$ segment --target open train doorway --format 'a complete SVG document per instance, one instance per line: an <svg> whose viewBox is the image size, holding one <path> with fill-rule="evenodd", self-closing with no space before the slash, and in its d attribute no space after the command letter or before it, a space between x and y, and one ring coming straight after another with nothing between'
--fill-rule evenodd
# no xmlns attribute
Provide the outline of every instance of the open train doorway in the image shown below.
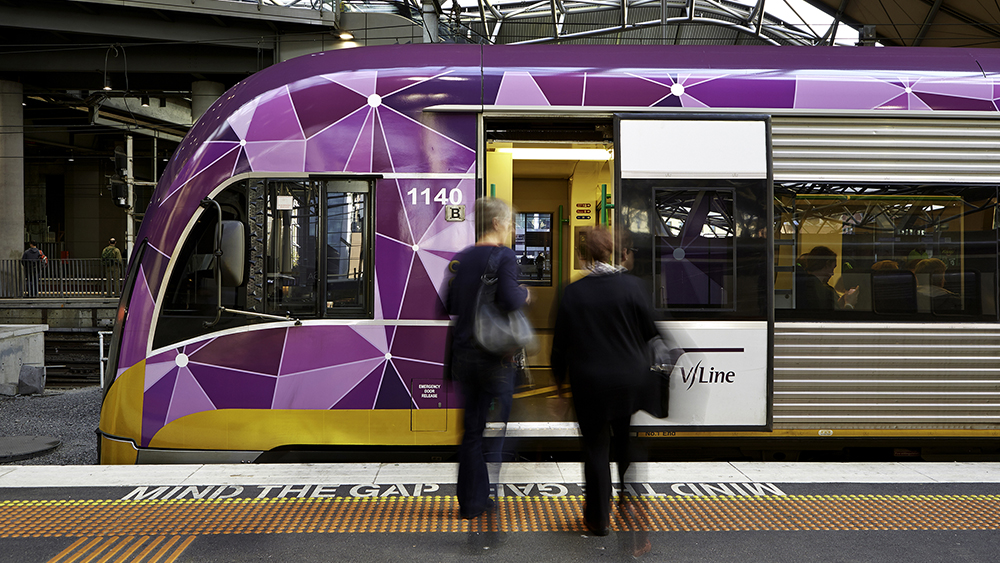
<svg viewBox="0 0 1000 563"><path fill-rule="evenodd" d="M575 422L568 391L561 394L552 373L549 359L556 313L561 287L585 275L584 264L577 258L576 245L581 229L601 225L613 228L614 176L613 122L609 119L562 119L507 118L486 120L484 193L509 201L514 210L514 232L509 244L518 257L521 283L529 287L532 299L526 311L539 336L539 349L526 357L526 369L519 371L510 422Z"/></svg>

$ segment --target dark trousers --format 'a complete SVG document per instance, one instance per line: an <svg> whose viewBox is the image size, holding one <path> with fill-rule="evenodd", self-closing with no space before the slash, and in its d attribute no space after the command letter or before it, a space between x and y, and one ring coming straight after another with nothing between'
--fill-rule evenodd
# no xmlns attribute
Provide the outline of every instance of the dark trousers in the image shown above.
<svg viewBox="0 0 1000 563"><path fill-rule="evenodd" d="M488 449L483 435L493 400L497 400L500 421L506 423L509 417L512 400L514 373L513 366L498 358L472 351L455 350L452 359L452 373L459 386L464 404L464 413L463 417L464 431L459 453L459 465L457 491L461 515L465 517L474 517L488 508L490 484L487 461L499 461L502 447L502 436Z"/></svg>
<svg viewBox="0 0 1000 563"><path fill-rule="evenodd" d="M609 419L603 410L593 404L576 404L583 446L586 508L584 516L591 525L598 527L607 527L610 523L611 499L613 495L610 465L612 452L617 463L620 484L624 484L625 476L632 458L629 441L630 416Z"/></svg>
<svg viewBox="0 0 1000 563"><path fill-rule="evenodd" d="M25 267L25 292L28 297L37 297L39 290L39 269L37 265L32 264Z"/></svg>

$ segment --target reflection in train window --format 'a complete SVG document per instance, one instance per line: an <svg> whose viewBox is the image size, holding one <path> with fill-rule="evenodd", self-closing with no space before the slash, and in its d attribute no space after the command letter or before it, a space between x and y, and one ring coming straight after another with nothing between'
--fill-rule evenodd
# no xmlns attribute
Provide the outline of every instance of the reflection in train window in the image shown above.
<svg viewBox="0 0 1000 563"><path fill-rule="evenodd" d="M734 192L730 189L676 189L656 188L654 192L654 204L659 220L656 226L654 258L655 305L661 309L710 310L733 310L735 306L735 249Z"/></svg>
<svg viewBox="0 0 1000 563"><path fill-rule="evenodd" d="M319 184L310 180L269 180L269 204L267 210L267 273L266 312L281 315L289 314L296 317L309 317L317 315L318 278L317 273L319 248L316 239L320 217L319 200Z"/></svg>
<svg viewBox="0 0 1000 563"><path fill-rule="evenodd" d="M327 181L326 254L326 308L328 316L352 310L364 310L366 303L366 280L368 270L366 245L369 239L367 226L368 214L366 205L367 193L367 182Z"/></svg>
<svg viewBox="0 0 1000 563"><path fill-rule="evenodd" d="M975 186L839 185L807 183L775 185L775 308L804 312L798 318L819 317L817 311L832 310L848 316L911 317L920 319L995 316L995 302L990 288L995 286L997 239L995 214L996 188ZM817 291L825 293L830 300L816 300ZM824 255L830 268L822 268Z"/></svg>
<svg viewBox="0 0 1000 563"><path fill-rule="evenodd" d="M529 212L527 213L517 213L515 219L515 238L513 250L517 256L520 269L518 281L527 285L552 286L552 260L553 222L551 213Z"/></svg>

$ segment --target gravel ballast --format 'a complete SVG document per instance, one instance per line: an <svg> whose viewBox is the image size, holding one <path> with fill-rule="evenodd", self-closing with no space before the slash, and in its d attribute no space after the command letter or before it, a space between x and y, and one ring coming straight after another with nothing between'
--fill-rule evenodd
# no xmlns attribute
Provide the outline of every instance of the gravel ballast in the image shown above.
<svg viewBox="0 0 1000 563"><path fill-rule="evenodd" d="M95 432L98 426L101 397L101 387L95 386L73 389L46 390L44 394L12 397L0 396L0 436L6 437L23 436L50 436L62 441L61 445L51 452L29 459L8 463L4 465L91 465L97 463L97 440Z"/></svg>

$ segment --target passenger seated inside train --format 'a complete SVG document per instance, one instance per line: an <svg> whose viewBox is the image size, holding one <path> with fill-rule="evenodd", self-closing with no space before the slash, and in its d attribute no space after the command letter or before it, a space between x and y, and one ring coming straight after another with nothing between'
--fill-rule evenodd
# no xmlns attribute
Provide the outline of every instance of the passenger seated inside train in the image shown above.
<svg viewBox="0 0 1000 563"><path fill-rule="evenodd" d="M925 313L933 312L942 313L954 313L962 310L962 301L959 295L944 288L946 265L942 260L935 258L922 259L916 266L915 270L917 285L917 306L918 312Z"/></svg>
<svg viewBox="0 0 1000 563"><path fill-rule="evenodd" d="M796 272L796 308L804 310L815 310L854 309L858 299L858 287L847 289L842 293L829 284L837 264L837 254L826 246L817 246L807 253L800 256L798 263L802 268Z"/></svg>

